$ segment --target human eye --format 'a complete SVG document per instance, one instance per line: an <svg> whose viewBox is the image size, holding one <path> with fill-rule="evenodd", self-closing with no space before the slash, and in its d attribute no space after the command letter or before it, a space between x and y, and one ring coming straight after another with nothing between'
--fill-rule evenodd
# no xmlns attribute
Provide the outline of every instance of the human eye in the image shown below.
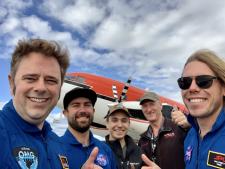
<svg viewBox="0 0 225 169"><path fill-rule="evenodd" d="M46 78L46 82L51 85L53 85L58 84L58 80L54 78Z"/></svg>
<svg viewBox="0 0 225 169"><path fill-rule="evenodd" d="M86 102L85 107L91 108L89 107L92 107L92 103L87 103Z"/></svg>
<svg viewBox="0 0 225 169"><path fill-rule="evenodd" d="M128 118L124 118L120 121L122 121L122 123L127 123L129 121Z"/></svg>
<svg viewBox="0 0 225 169"><path fill-rule="evenodd" d="M112 123L113 122L117 122L119 120L116 118L111 118Z"/></svg>
<svg viewBox="0 0 225 169"><path fill-rule="evenodd" d="M33 76L23 76L23 78L22 79L29 83L31 83L37 80L37 77Z"/></svg>
<svg viewBox="0 0 225 169"><path fill-rule="evenodd" d="M145 110L149 107L146 105L142 105L142 109Z"/></svg>
<svg viewBox="0 0 225 169"><path fill-rule="evenodd" d="M74 103L70 106L74 108L79 108L80 105L76 103Z"/></svg>

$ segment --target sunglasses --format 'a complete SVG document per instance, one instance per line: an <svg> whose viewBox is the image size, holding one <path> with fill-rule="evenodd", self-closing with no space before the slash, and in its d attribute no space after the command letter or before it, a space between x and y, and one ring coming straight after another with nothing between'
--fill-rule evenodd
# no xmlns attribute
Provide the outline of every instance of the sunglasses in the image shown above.
<svg viewBox="0 0 225 169"><path fill-rule="evenodd" d="M177 80L178 84L180 88L180 89L184 90L189 89L192 83L193 79L195 79L195 81L198 87L202 89L206 89L211 87L213 83L213 80L216 79L217 79L217 77L209 75L198 75L200 76L196 76L182 77Z"/></svg>

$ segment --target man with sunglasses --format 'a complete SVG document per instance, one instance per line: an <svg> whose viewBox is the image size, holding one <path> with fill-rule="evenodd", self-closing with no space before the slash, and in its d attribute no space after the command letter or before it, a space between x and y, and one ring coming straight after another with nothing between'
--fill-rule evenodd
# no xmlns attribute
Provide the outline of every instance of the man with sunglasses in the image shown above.
<svg viewBox="0 0 225 169"><path fill-rule="evenodd" d="M216 168L225 168L225 111L224 107L225 101L225 62L215 54L211 51L207 50L200 50L190 56L186 62L182 73L182 77L178 79L178 84L181 89L182 98L185 104L189 111L188 120L191 123L192 127L189 131L185 141L184 152L185 150L185 161L186 169L194 169L199 168L203 169Z"/></svg>

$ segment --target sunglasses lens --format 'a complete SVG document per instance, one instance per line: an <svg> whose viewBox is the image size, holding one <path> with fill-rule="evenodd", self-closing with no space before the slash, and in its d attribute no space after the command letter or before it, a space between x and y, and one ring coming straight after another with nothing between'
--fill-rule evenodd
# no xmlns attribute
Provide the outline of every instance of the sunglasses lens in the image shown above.
<svg viewBox="0 0 225 169"><path fill-rule="evenodd" d="M196 79L196 84L201 88L206 89L212 86L213 80L214 79L216 79L216 77L208 75L199 75L201 76L197 76Z"/></svg>
<svg viewBox="0 0 225 169"><path fill-rule="evenodd" d="M198 75L200 76L196 76L195 79L196 83L199 88L206 89L211 87L213 83L213 79L217 79L217 77L209 75ZM179 87L183 90L189 89L191 85L192 82L192 78L194 77L182 77L177 80Z"/></svg>
<svg viewBox="0 0 225 169"><path fill-rule="evenodd" d="M190 77L182 77L177 80L179 86L182 90L186 90L187 89L191 86L192 80L192 78Z"/></svg>

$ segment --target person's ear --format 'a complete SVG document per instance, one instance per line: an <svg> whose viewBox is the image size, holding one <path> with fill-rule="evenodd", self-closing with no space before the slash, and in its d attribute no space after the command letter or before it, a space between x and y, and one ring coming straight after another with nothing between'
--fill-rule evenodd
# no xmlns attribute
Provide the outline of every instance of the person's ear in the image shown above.
<svg viewBox="0 0 225 169"><path fill-rule="evenodd" d="M11 75L10 73L8 76L8 79L10 87L10 93L13 97L15 94L15 87L16 89L14 79Z"/></svg>
<svg viewBox="0 0 225 169"><path fill-rule="evenodd" d="M223 96L225 99L225 86L223 86Z"/></svg>
<svg viewBox="0 0 225 169"><path fill-rule="evenodd" d="M64 109L63 112L64 116L67 117L68 117L68 110Z"/></svg>
<svg viewBox="0 0 225 169"><path fill-rule="evenodd" d="M109 119L107 117L105 120L106 124L106 127L109 131L109 125L108 122L109 124Z"/></svg>

